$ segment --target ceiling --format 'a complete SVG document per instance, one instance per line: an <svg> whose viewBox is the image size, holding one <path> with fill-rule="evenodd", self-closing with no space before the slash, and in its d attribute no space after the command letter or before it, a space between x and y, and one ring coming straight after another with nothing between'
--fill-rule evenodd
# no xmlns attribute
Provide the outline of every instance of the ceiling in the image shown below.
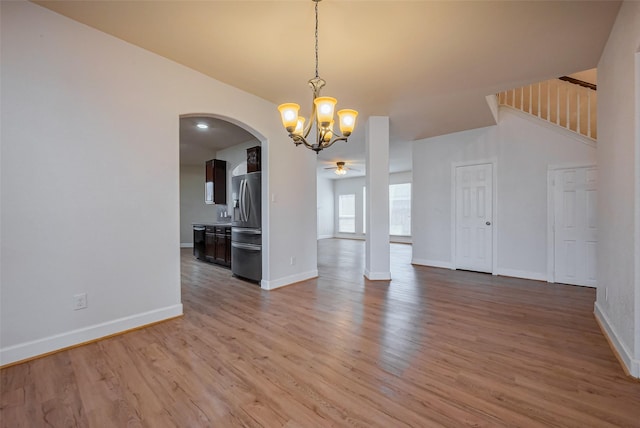
<svg viewBox="0 0 640 428"><path fill-rule="evenodd" d="M259 143L255 136L236 125L220 119L204 116L184 116L180 118L180 165L196 165L203 166L205 161L214 158L217 151L239 144L254 140ZM198 124L206 124L209 128L203 129L197 127Z"/></svg>
<svg viewBox="0 0 640 428"><path fill-rule="evenodd" d="M411 141L495 124L485 97L503 90L596 67L619 8L620 1L364 1L324 0L319 5L319 74L328 82L322 94L337 97L339 108L354 108L360 112L357 129L347 143L339 142L319 155L319 169L338 160L364 165L364 128L369 115L390 117L391 171L407 170L407 147ZM314 3L310 0L267 1L193 1L189 0L113 1L92 0L76 1L44 0L36 3L277 104L294 101L302 106L301 114L310 114L311 94L306 81L314 75ZM274 121L280 120L274 107Z"/></svg>

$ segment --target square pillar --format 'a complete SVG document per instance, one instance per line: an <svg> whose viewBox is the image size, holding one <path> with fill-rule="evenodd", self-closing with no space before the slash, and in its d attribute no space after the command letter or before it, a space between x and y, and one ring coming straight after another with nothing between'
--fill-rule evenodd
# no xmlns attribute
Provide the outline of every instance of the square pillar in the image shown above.
<svg viewBox="0 0 640 428"><path fill-rule="evenodd" d="M390 280L389 208L389 117L371 116L367 121L365 133L366 153L366 185L367 189L366 212L366 228L365 265L364 276L370 280Z"/></svg>

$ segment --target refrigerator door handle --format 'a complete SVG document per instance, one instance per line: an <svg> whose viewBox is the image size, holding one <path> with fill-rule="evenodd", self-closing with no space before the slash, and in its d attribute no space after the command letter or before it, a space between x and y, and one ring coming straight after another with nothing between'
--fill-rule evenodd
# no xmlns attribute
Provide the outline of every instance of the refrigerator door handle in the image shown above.
<svg viewBox="0 0 640 428"><path fill-rule="evenodd" d="M244 217L244 206L245 202L244 198L245 190L245 181L243 178L240 182L240 194L239 199L240 217L240 221L244 222L246 221Z"/></svg>
<svg viewBox="0 0 640 428"><path fill-rule="evenodd" d="M238 205L239 211L239 220L242 221L243 221L242 214L242 195L243 185L243 181L241 178L239 185Z"/></svg>
<svg viewBox="0 0 640 428"><path fill-rule="evenodd" d="M232 247L251 251L261 251L261 247L260 245L250 244L246 244L242 243L232 242Z"/></svg>
<svg viewBox="0 0 640 428"><path fill-rule="evenodd" d="M245 179L245 205L244 203L245 209L245 222L248 222L251 213L250 196L248 186L249 186L248 181L249 183L248 179Z"/></svg>
<svg viewBox="0 0 640 428"><path fill-rule="evenodd" d="M248 228L232 227L232 232L244 234L257 235L261 235L261 229Z"/></svg>
<svg viewBox="0 0 640 428"><path fill-rule="evenodd" d="M241 204L242 210L241 208L242 214L242 221L245 222L247 221L246 208L246 179L243 179L242 182L242 206Z"/></svg>

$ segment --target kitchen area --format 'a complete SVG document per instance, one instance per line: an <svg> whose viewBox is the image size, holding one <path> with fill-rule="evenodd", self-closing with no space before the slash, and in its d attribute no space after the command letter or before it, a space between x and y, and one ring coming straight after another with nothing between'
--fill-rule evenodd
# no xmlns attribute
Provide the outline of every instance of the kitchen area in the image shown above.
<svg viewBox="0 0 640 428"><path fill-rule="evenodd" d="M180 226L181 248L192 248L193 256L198 262L210 264L223 269L229 269L230 274L249 283L260 284L262 277L262 229L261 200L262 186L261 149L259 141L242 129L217 119L197 117L181 118ZM207 145L212 139L211 128L224 135L226 143L242 138L248 141L215 150L202 150L205 145L201 140L199 144L184 145L183 141L192 142L203 136Z"/></svg>

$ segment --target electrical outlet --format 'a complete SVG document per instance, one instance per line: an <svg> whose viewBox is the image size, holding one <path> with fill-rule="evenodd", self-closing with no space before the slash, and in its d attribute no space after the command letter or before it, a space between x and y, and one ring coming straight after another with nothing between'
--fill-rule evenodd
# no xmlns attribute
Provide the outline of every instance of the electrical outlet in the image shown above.
<svg viewBox="0 0 640 428"><path fill-rule="evenodd" d="M605 287L604 292L605 302L608 301L608 287Z"/></svg>
<svg viewBox="0 0 640 428"><path fill-rule="evenodd" d="M87 308L87 293L81 293L73 296L73 308L74 310L78 310Z"/></svg>
<svg viewBox="0 0 640 428"><path fill-rule="evenodd" d="M293 255L290 259L290 265L295 265L296 263L296 257L294 256Z"/></svg>

